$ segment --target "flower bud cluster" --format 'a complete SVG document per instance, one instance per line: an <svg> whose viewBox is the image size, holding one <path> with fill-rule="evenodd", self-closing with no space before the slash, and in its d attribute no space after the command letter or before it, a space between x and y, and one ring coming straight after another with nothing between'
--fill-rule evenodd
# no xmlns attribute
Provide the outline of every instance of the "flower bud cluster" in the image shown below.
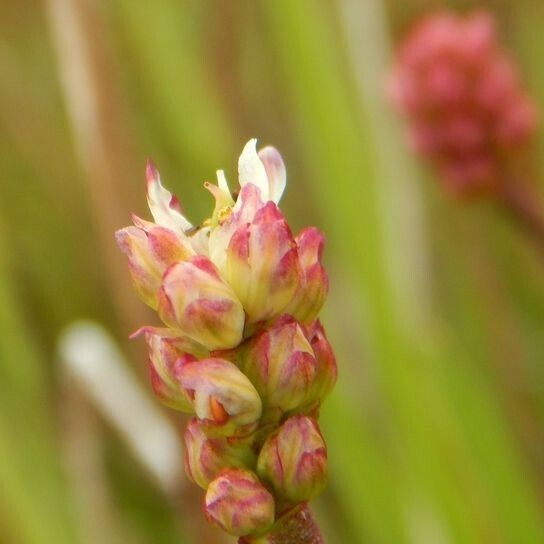
<svg viewBox="0 0 544 544"><path fill-rule="evenodd" d="M533 136L537 123L537 112L534 104L522 87L516 65L500 46L493 16L483 11L472 12L465 16L459 16L447 11L441 11L428 16L418 23L400 46L390 80L389 91L394 103L407 118L409 141L416 152L431 159L449 188L454 192L464 194L492 190L501 171Z"/></svg>
<svg viewBox="0 0 544 544"><path fill-rule="evenodd" d="M204 506L207 519L232 535L253 537L267 533L283 512L314 497L325 488L327 472L327 449L317 423L319 406L335 384L337 371L335 357L318 317L328 292L328 278L321 262L325 238L318 229L308 227L294 237L278 205L287 181L282 157L270 146L257 152L255 139L248 141L238 161L240 190L235 197L229 190L223 171L217 171L218 184L204 184L216 200L212 216L195 229L183 215L178 202L162 185L157 170L149 163L147 170L147 196L154 223L133 217L134 225L116 232L119 245L128 258L130 274L140 298L157 312L165 327L142 327L148 345L151 385L162 402L175 409L194 414L184 433L186 472L190 479L206 490Z"/></svg>

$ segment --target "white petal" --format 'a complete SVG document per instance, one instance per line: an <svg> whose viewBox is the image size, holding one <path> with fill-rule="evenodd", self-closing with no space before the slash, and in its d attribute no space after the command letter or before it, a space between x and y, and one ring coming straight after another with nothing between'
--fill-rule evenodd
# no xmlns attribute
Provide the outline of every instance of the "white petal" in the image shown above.
<svg viewBox="0 0 544 544"><path fill-rule="evenodd" d="M247 142L244 148L238 162L239 181L241 188L250 183L258 187L261 193L261 197L264 202L269 201L269 184L265 168L258 155L256 149L256 139L252 139Z"/></svg>
<svg viewBox="0 0 544 544"><path fill-rule="evenodd" d="M202 255L208 256L209 252L209 245L210 227L201 227L195 233L188 237L188 239L193 249L197 254Z"/></svg>
<svg viewBox="0 0 544 544"><path fill-rule="evenodd" d="M279 152L273 146L267 146L259 151L258 155L264 166L267 175L269 187L269 198L277 204L280 200L284 191L286 184L286 169L282 158Z"/></svg>
<svg viewBox="0 0 544 544"><path fill-rule="evenodd" d="M175 200L170 192L162 186L159 173L153 164L149 161L146 168L147 186L147 199L149 208L154 219L157 224L179 232L184 232L192 227L191 223L178 211L175 208Z"/></svg>
<svg viewBox="0 0 544 544"><path fill-rule="evenodd" d="M208 255L211 260L223 275L226 264L226 251L237 226L233 223L229 222L224 225L218 226L210 232L208 243Z"/></svg>
<svg viewBox="0 0 544 544"><path fill-rule="evenodd" d="M216 173L218 183L218 187L224 192L229 194L230 196L230 192L226 178L223 170L217 170Z"/></svg>

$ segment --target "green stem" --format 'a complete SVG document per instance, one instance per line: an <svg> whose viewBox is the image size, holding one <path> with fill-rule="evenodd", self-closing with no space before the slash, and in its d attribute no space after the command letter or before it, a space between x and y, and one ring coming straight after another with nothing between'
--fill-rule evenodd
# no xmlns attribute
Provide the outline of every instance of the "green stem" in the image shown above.
<svg viewBox="0 0 544 544"><path fill-rule="evenodd" d="M257 538L252 538L244 537L240 538L238 544L324 544L325 542L317 524L307 505L303 504L291 510L282 516L276 523L270 533L265 536Z"/></svg>

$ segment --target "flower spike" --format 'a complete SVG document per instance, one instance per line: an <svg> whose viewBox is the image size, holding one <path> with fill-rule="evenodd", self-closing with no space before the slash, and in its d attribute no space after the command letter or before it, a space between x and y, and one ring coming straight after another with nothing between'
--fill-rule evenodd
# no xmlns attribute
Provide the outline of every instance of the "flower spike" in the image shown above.
<svg viewBox="0 0 544 544"><path fill-rule="evenodd" d="M513 166L516 158L534 135L538 119L535 103L523 88L515 61L505 52L499 41L495 20L493 14L480 10L461 16L444 9L430 14L417 23L400 46L389 84L389 93L394 104L407 120L408 141L415 152L431 160L447 188L456 194L465 195L497 191L501 176Z"/></svg>
<svg viewBox="0 0 544 544"><path fill-rule="evenodd" d="M166 406L194 415L184 432L186 475L205 491L204 512L210 523L239 538L240 543L261 541L274 542L277 535L289 533L288 541L299 542L303 533L315 535L315 542L320 542L319 531L305 504L325 487L327 468L326 447L316 420L321 404L336 382L336 360L318 317L328 291L328 278L322 263L324 236L315 228L306 228L295 238L278 205L286 185L286 169L278 150L269 146L258 151L255 138L246 143L238 162L240 192L231 194L223 170L217 170L217 184L203 184L215 199L214 209L199 227L193 227L183 215L177 198L161 185L159 173L150 161L147 166L147 199L154 222L133 216L134 226L123 228L116 235L119 246L128 258L129 270L138 294L161 317L164 327L142 327L134 336L143 333L148 344L150 381L155 393Z"/></svg>

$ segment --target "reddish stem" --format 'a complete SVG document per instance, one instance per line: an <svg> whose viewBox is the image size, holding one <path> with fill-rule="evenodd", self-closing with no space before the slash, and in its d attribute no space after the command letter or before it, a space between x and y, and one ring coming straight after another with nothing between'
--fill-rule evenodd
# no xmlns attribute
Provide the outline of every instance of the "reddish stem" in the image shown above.
<svg viewBox="0 0 544 544"><path fill-rule="evenodd" d="M306 504L293 509L284 515L278 520L269 534L263 537L253 539L246 537L239 538L239 544L326 544L314 518Z"/></svg>

